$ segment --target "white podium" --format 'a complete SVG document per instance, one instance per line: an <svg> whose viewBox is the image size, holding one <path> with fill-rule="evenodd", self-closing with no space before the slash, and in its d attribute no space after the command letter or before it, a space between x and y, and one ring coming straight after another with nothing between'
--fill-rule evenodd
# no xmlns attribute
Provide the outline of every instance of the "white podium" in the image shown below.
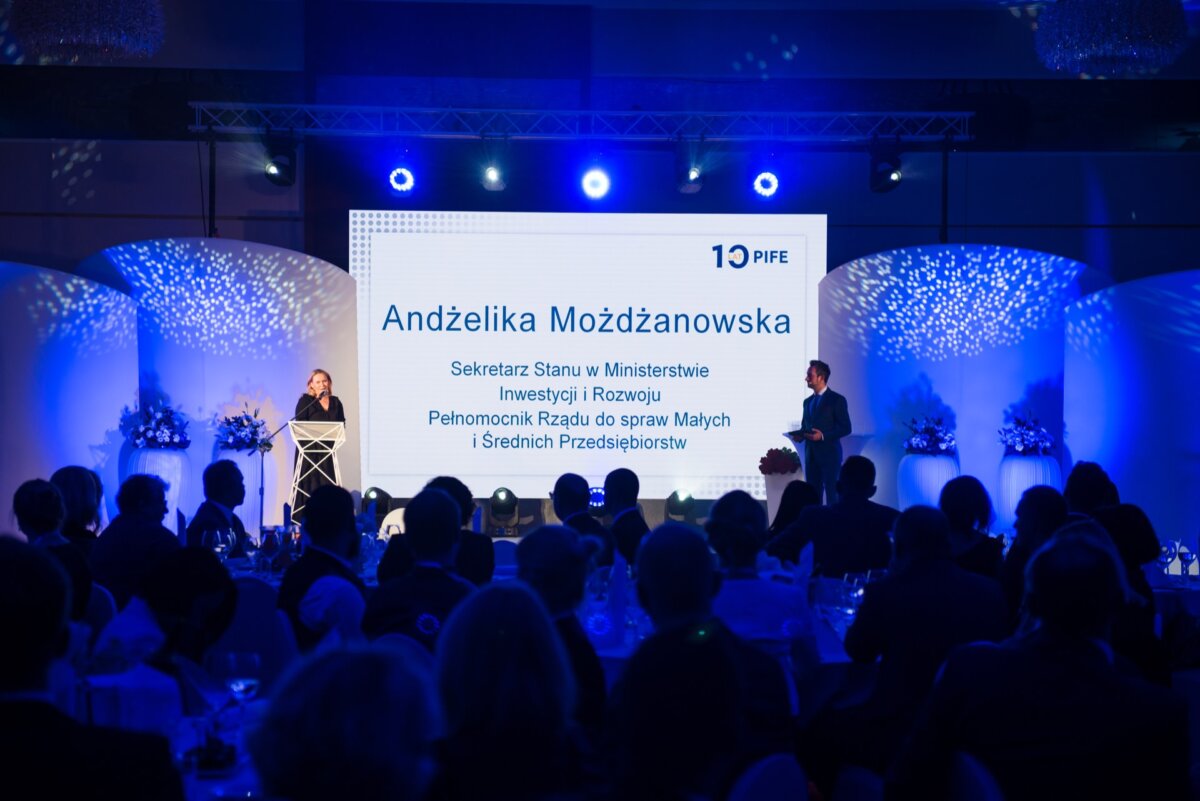
<svg viewBox="0 0 1200 801"><path fill-rule="evenodd" d="M288 426L298 450L289 501L294 515L301 511L307 503L311 489L328 483L341 486L341 478L336 452L345 442L345 423L339 422L289 421Z"/></svg>

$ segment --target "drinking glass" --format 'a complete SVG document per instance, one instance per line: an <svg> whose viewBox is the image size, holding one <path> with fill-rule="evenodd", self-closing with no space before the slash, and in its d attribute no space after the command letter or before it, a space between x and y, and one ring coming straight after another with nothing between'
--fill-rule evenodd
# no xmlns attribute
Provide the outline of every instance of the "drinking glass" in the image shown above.
<svg viewBox="0 0 1200 801"><path fill-rule="evenodd" d="M1178 554L1178 542L1168 540L1161 543L1158 562L1164 574L1169 574L1169 570L1171 565L1175 560Z"/></svg>
<svg viewBox="0 0 1200 801"><path fill-rule="evenodd" d="M857 612L862 600L868 580L868 573L846 573L843 582L843 590L847 614L853 615Z"/></svg>
<svg viewBox="0 0 1200 801"><path fill-rule="evenodd" d="M202 532L201 545L214 552L223 564L228 557L233 543L233 535L230 529L213 529Z"/></svg>
<svg viewBox="0 0 1200 801"><path fill-rule="evenodd" d="M1196 561L1198 554L1194 551L1190 549L1182 549L1178 551L1178 555L1181 565L1181 572L1182 580L1186 583L1190 578L1191 565Z"/></svg>
<svg viewBox="0 0 1200 801"><path fill-rule="evenodd" d="M238 651L213 653L207 661L210 676L223 684L233 699L241 706L256 695L261 679L261 662L258 653Z"/></svg>

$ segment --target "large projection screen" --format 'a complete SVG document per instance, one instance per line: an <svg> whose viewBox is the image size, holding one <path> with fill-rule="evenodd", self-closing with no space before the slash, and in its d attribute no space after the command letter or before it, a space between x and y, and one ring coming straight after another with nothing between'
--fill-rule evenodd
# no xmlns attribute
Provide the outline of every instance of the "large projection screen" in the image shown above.
<svg viewBox="0 0 1200 801"><path fill-rule="evenodd" d="M683 487L698 497L715 497L739 487L762 496L758 462L767 448L786 445L781 433L799 426L807 360L817 357L818 285L826 270L826 218L822 215L700 215L351 211L350 265L357 283L364 487L377 486L397 497L410 497L433 475L457 475L480 496L504 485L521 497L545 497L559 474L575 471L597 484L615 467L629 467L640 475L643 497L662 497Z"/></svg>

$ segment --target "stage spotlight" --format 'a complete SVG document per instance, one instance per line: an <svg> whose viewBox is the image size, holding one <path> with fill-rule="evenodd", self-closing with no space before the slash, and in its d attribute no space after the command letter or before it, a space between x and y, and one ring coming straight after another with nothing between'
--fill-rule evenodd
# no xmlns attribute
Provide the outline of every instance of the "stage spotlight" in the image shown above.
<svg viewBox="0 0 1200 801"><path fill-rule="evenodd" d="M411 191L415 184L414 174L407 168L403 167L397 167L389 174L389 182L391 186L395 191L403 193Z"/></svg>
<svg viewBox="0 0 1200 801"><path fill-rule="evenodd" d="M903 177L899 145L899 140L884 142L874 139L868 147L868 151L870 158L870 168L869 179L871 191L879 193L888 192L896 188L900 183Z"/></svg>
<svg viewBox="0 0 1200 801"><path fill-rule="evenodd" d="M584 192L587 197L594 200L603 198L609 190L610 186L610 180L606 173L600 168L592 168L587 171L582 179L581 185Z"/></svg>
<svg viewBox="0 0 1200 801"><path fill-rule="evenodd" d="M264 167L264 173L268 180L275 185L282 187L291 187L295 181L295 151L293 147L287 146L279 146L277 147L270 147Z"/></svg>
<svg viewBox="0 0 1200 801"><path fill-rule="evenodd" d="M605 495L603 487L589 487L589 513L594 517L603 517L606 512L605 507Z"/></svg>
<svg viewBox="0 0 1200 801"><path fill-rule="evenodd" d="M384 518L391 510L393 500L389 493L377 487L370 487L363 493L360 512L365 515L374 503L374 513L375 531L379 530Z"/></svg>
<svg viewBox="0 0 1200 801"><path fill-rule="evenodd" d="M502 191L507 187L499 168L494 165L489 165L484 169L481 183L486 190L491 191Z"/></svg>
<svg viewBox="0 0 1200 801"><path fill-rule="evenodd" d="M757 175L753 183L754 191L759 195L765 198L772 197L777 191L779 184L777 176L773 173L768 171L764 171Z"/></svg>
<svg viewBox="0 0 1200 801"><path fill-rule="evenodd" d="M667 518L671 520L693 522L695 501L688 489L677 489L666 499L665 512Z"/></svg>
<svg viewBox="0 0 1200 801"><path fill-rule="evenodd" d="M494 537L516 536L520 529L519 500L510 490L504 487L499 487L492 494L488 501L487 512L486 533Z"/></svg>
<svg viewBox="0 0 1200 801"><path fill-rule="evenodd" d="M685 170L681 170L677 184L678 191L685 194L693 194L700 191L703 185L701 168L697 164L692 164L687 166Z"/></svg>
<svg viewBox="0 0 1200 801"><path fill-rule="evenodd" d="M517 509L519 500L511 491L504 487L500 487L494 491L489 501L490 510L493 518L506 518L515 516Z"/></svg>

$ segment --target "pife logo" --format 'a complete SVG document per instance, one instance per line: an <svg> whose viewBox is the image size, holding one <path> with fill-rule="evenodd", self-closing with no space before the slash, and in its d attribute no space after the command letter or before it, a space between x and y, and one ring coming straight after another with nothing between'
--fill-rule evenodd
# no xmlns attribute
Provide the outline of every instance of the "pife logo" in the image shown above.
<svg viewBox="0 0 1200 801"><path fill-rule="evenodd" d="M788 264L788 250L776 249L753 249L741 244L726 246L717 244L711 248L715 255L717 269L729 267L737 271L753 264L769 265L774 264Z"/></svg>

